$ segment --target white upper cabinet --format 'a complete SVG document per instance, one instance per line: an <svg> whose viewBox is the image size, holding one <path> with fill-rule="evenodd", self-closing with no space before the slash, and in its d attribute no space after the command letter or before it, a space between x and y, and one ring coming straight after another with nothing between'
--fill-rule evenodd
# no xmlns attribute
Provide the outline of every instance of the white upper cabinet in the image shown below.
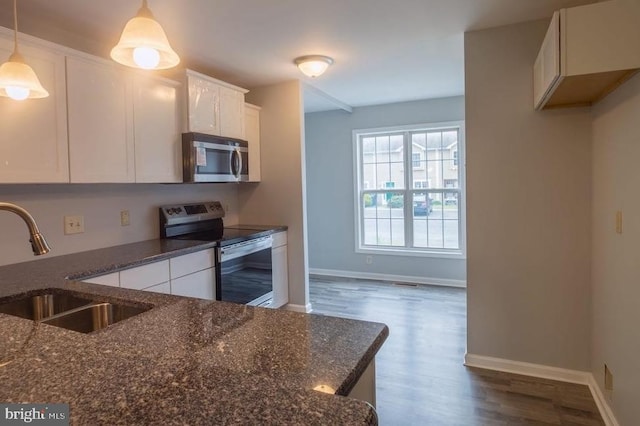
<svg viewBox="0 0 640 426"><path fill-rule="evenodd" d="M30 99L19 101L0 96L0 120L2 124L0 134L0 183L40 183L69 182L68 150L67 139L67 121L64 56L56 52L33 46L21 39L20 50L26 61L34 70L42 84L49 93L49 97L40 99ZM13 51L13 36L3 30L0 34L0 61L6 60Z"/></svg>
<svg viewBox="0 0 640 426"><path fill-rule="evenodd" d="M220 135L240 139L245 139L245 107L244 92L224 86L220 86Z"/></svg>
<svg viewBox="0 0 640 426"><path fill-rule="evenodd" d="M244 124L245 128L244 137L248 142L249 146L249 182L259 182L261 179L260 154L260 107L245 102L245 119Z"/></svg>
<svg viewBox="0 0 640 426"><path fill-rule="evenodd" d="M115 182L135 182L133 110L131 79L119 68L105 61L80 57L67 57L67 84L69 139L70 177L72 183Z"/></svg>
<svg viewBox="0 0 640 426"><path fill-rule="evenodd" d="M187 120L186 131L244 139L244 95L247 90L229 84L190 70L186 70L187 102Z"/></svg>
<svg viewBox="0 0 640 426"><path fill-rule="evenodd" d="M169 183L182 182L181 145L179 98L179 84L170 80L141 75L135 75L134 80L134 92L133 103L134 107L135 157L135 181L143 183Z"/></svg>
<svg viewBox="0 0 640 426"><path fill-rule="evenodd" d="M640 27L637 23L638 16L623 1L608 1L573 8L563 9L555 13L534 65L534 105L535 109L579 106L588 106L603 98L638 71L640 67Z"/></svg>
<svg viewBox="0 0 640 426"><path fill-rule="evenodd" d="M220 135L220 93L219 86L208 78L192 71L187 70L187 110L188 116L187 121L188 127L186 131L204 133L214 135Z"/></svg>

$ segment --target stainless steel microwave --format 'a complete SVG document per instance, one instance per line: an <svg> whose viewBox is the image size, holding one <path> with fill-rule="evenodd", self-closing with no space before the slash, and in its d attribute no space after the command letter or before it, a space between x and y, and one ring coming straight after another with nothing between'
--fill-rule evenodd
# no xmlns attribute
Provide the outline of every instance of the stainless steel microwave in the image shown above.
<svg viewBox="0 0 640 426"><path fill-rule="evenodd" d="M235 182L248 181L249 175L248 142L242 140L191 132L182 134L183 170L183 182Z"/></svg>

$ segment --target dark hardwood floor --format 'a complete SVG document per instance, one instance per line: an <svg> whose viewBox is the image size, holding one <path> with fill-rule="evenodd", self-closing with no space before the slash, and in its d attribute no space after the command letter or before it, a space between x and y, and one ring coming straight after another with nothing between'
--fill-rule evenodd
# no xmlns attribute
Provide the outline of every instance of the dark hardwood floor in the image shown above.
<svg viewBox="0 0 640 426"><path fill-rule="evenodd" d="M312 276L310 283L310 297L314 313L387 323L391 334L377 355L377 408L380 424L384 426L415 425L604 425L588 387L585 386L467 367L462 364L466 346L466 291L462 289L430 286L407 286L368 280L336 279Z"/></svg>

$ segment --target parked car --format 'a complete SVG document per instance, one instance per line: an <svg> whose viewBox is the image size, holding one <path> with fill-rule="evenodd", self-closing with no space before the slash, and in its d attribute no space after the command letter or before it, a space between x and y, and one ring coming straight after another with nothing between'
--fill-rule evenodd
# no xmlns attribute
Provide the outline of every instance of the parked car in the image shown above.
<svg viewBox="0 0 640 426"><path fill-rule="evenodd" d="M427 197L423 200L418 200L414 199L413 208L413 212L414 216L425 216L429 215L432 211L431 198Z"/></svg>

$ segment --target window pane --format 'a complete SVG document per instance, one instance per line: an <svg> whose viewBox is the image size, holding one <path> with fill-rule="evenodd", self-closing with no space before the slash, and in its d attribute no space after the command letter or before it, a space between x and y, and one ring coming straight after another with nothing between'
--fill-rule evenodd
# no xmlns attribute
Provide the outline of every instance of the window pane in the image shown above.
<svg viewBox="0 0 640 426"><path fill-rule="evenodd" d="M441 150L442 146L442 132L430 132L426 134L427 146L427 150L431 152L437 152Z"/></svg>
<svg viewBox="0 0 640 426"><path fill-rule="evenodd" d="M377 189L376 170L374 164L364 164L362 168L363 176L362 175L363 182L361 182L361 189Z"/></svg>
<svg viewBox="0 0 640 426"><path fill-rule="evenodd" d="M390 170L388 162L383 164L376 164L376 178L377 176L376 187L378 189L389 188L393 188L395 184L391 180Z"/></svg>
<svg viewBox="0 0 640 426"><path fill-rule="evenodd" d="M441 161L428 161L424 164L426 164L425 176L429 183L429 188L439 188L440 179L441 173Z"/></svg>
<svg viewBox="0 0 640 426"><path fill-rule="evenodd" d="M444 195L443 209L448 213L446 219L458 219L458 207L459 203L458 201L459 197L459 193L455 192L445 192Z"/></svg>
<svg viewBox="0 0 640 426"><path fill-rule="evenodd" d="M375 163L375 138L371 137L366 137L362 139L362 160L364 164L371 163Z"/></svg>
<svg viewBox="0 0 640 426"><path fill-rule="evenodd" d="M458 233L459 227L458 220L443 220L444 228L444 247L451 249L459 249L459 238Z"/></svg>
<svg viewBox="0 0 640 426"><path fill-rule="evenodd" d="M391 224L392 224L391 243L392 246L399 246L401 247L405 245L404 232L404 218L400 219L392 219Z"/></svg>
<svg viewBox="0 0 640 426"><path fill-rule="evenodd" d="M381 136L376 138L376 163L388 163L390 160L390 140L389 136Z"/></svg>
<svg viewBox="0 0 640 426"><path fill-rule="evenodd" d="M404 163L391 163L390 166L391 180L394 184L393 188L404 189L404 184L405 180L404 173Z"/></svg>
<svg viewBox="0 0 640 426"><path fill-rule="evenodd" d="M393 246L401 247L405 246L404 227L404 197L402 193L394 192L380 194L364 193L362 197L362 202L364 214L364 245Z"/></svg>

